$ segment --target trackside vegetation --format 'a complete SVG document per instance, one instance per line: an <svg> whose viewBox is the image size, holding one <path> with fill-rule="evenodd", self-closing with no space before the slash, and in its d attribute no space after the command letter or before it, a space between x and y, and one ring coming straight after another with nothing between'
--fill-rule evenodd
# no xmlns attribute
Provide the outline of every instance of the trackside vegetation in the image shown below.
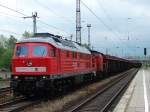
<svg viewBox="0 0 150 112"><path fill-rule="evenodd" d="M0 37L0 70L4 70L9 71L10 69L11 60L13 52L14 46L15 48L15 43L17 42L17 38L16 37L12 35L8 36L5 36L1 34ZM32 35L32 34L26 31L22 34L22 37L31 37Z"/></svg>

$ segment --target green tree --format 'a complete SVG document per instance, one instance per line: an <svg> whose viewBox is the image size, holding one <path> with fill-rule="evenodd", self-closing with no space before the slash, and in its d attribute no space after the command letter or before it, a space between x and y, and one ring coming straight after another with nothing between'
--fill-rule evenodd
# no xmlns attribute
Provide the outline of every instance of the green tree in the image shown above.
<svg viewBox="0 0 150 112"><path fill-rule="evenodd" d="M4 68L9 69L10 67L11 60L13 52L14 47L17 40L13 35L9 35L11 36L7 39L8 38L3 35L0 35L0 68Z"/></svg>
<svg viewBox="0 0 150 112"><path fill-rule="evenodd" d="M6 47L6 43L7 39L4 35L0 35L0 46L1 48L5 48Z"/></svg>
<svg viewBox="0 0 150 112"><path fill-rule="evenodd" d="M90 49L88 45L89 44L84 43L84 44L81 45L85 47L88 49Z"/></svg>
<svg viewBox="0 0 150 112"><path fill-rule="evenodd" d="M6 49L5 52L4 51L1 57L2 61L1 59L0 65L0 68L4 68L9 69L10 67L12 55L12 49Z"/></svg>
<svg viewBox="0 0 150 112"><path fill-rule="evenodd" d="M21 35L26 38L28 37L32 37L34 35L30 32L26 31Z"/></svg>
<svg viewBox="0 0 150 112"><path fill-rule="evenodd" d="M6 42L6 47L9 49L14 49L15 44L17 41L17 39L12 35L10 35L10 37Z"/></svg>
<svg viewBox="0 0 150 112"><path fill-rule="evenodd" d="M1 57L4 51L4 48L2 47L0 47L0 59L2 59ZM1 63L1 60L0 61Z"/></svg>

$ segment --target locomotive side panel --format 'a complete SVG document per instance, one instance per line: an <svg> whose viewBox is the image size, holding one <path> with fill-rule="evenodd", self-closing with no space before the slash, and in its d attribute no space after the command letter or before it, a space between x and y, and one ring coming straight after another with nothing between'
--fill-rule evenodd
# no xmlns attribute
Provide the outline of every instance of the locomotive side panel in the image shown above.
<svg viewBox="0 0 150 112"><path fill-rule="evenodd" d="M61 61L60 66L61 64L61 70L62 74L66 74L65 73L69 75L69 73L74 74L72 73L77 73L79 74L83 72L84 74L84 72L86 73L90 73L92 72L91 63L91 56L88 54L81 53L77 52L62 50L61 51Z"/></svg>
<svg viewBox="0 0 150 112"><path fill-rule="evenodd" d="M48 56L49 58L48 63L49 67L48 65L48 72L49 70L48 75L52 75L60 72L59 68L58 65L59 67L58 58L58 52L57 48L49 44L48 47L49 45L48 52ZM45 59L45 61L46 61L46 60Z"/></svg>

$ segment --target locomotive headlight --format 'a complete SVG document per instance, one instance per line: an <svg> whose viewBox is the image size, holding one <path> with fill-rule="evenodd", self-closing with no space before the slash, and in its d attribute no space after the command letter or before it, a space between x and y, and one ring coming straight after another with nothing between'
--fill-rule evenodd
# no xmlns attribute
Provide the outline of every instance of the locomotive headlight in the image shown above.
<svg viewBox="0 0 150 112"><path fill-rule="evenodd" d="M14 76L14 79L18 79L19 77L18 76Z"/></svg>
<svg viewBox="0 0 150 112"><path fill-rule="evenodd" d="M44 79L46 79L46 76L41 77Z"/></svg>

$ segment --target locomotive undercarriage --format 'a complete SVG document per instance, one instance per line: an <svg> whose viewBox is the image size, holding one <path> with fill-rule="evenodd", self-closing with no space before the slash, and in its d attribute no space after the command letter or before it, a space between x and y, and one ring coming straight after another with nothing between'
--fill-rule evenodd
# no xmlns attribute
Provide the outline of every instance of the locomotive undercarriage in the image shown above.
<svg viewBox="0 0 150 112"><path fill-rule="evenodd" d="M20 95L31 96L36 94L38 95L39 93L39 95L43 93L41 92L45 92L44 85L45 87L46 81L46 80L39 79L39 78L37 79L33 77L26 77L22 76L24 77L18 77L16 80L13 76L11 82L11 86L13 90L14 95L18 95L16 96Z"/></svg>
<svg viewBox="0 0 150 112"><path fill-rule="evenodd" d="M11 86L13 90L13 92L15 96L22 95L29 97L30 96L41 96L48 97L52 96L57 93L58 95L59 93L61 94L66 92L68 90L66 89L72 88L75 86L73 85L79 84L83 82L89 82L95 79L95 75L93 74L83 74L85 75L80 75L72 77L57 79L53 79L45 78L45 76L43 80L43 76L38 78L33 76L17 76L17 79L16 76L13 76L11 80Z"/></svg>

